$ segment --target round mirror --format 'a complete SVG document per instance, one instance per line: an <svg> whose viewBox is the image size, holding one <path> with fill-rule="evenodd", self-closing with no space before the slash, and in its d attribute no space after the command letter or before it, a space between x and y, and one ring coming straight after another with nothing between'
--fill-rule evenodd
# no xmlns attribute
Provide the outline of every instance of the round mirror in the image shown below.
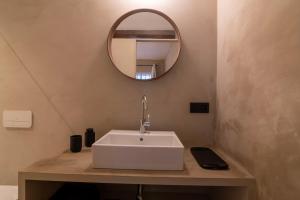
<svg viewBox="0 0 300 200"><path fill-rule="evenodd" d="M111 28L108 38L108 49L109 57L116 68L125 75L131 78L139 80L151 80L156 79L167 73L175 64L179 55L181 47L181 41L178 29L174 22L167 16L159 11L148 9L138 9L125 14L118 19Z"/></svg>

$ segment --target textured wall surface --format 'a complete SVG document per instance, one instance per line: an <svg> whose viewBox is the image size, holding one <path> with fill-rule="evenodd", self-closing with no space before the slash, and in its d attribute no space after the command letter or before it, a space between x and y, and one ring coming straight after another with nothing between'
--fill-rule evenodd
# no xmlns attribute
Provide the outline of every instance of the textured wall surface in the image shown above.
<svg viewBox="0 0 300 200"><path fill-rule="evenodd" d="M32 110L34 114L34 121L32 129L9 129L3 128L1 122L0 130L0 184L16 184L17 178L17 170L37 160L54 156L62 152L67 148L69 129L61 118L59 114L49 101L31 75L23 65L5 40L0 36L0 110L9 109ZM2 112L1 114L1 120L2 122Z"/></svg>
<svg viewBox="0 0 300 200"><path fill-rule="evenodd" d="M217 128L217 143L243 163L257 178L259 200L295 200L300 198L300 106L300 1L296 0L220 0L218 7L218 56L217 79Z"/></svg>
<svg viewBox="0 0 300 200"><path fill-rule="evenodd" d="M217 5L216 0L166 0L162 1L118 0L8 0L0 0L0 30L1 34L0 75L0 112L5 109L29 109L34 111L34 128L29 130L17 130L0 128L0 184L16 184L17 170L39 159L49 157L59 153L68 146L68 135L72 132L83 132L86 127L94 127L99 137L111 129L138 129L141 111L140 100L143 94L148 95L152 126L152 130L175 130L185 145L211 144L214 127L214 120L216 69L216 13ZM140 82L129 79L118 72L109 61L106 50L106 39L111 26L118 17L127 12L138 8L153 8L163 12L172 18L179 28L183 41L182 52L177 64L170 73L156 81L150 82ZM211 103L211 113L207 115L189 114L189 101L207 101Z"/></svg>

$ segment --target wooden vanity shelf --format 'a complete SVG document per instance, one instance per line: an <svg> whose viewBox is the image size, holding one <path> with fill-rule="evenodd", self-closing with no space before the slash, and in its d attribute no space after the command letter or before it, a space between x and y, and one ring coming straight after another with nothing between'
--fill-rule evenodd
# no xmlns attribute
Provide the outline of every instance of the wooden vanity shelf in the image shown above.
<svg viewBox="0 0 300 200"><path fill-rule="evenodd" d="M144 188L143 191L143 196L145 200L175 199L196 200L251 200L255 199L255 178L250 174L236 162L220 150L215 150L230 166L229 170L220 171L203 169L196 163L188 148L185 152L185 169L182 171L159 171L137 170L123 170L101 169L95 169L91 167L92 157L90 150L85 150L79 153L74 153L66 152L55 158L38 162L27 168L19 172L19 200L35 200L48 199L61 187L66 183L70 182L83 183L92 183L96 184L103 198L100 199L132 199L132 195L136 195L137 188L138 184L142 184ZM122 196L109 196L112 195L120 194Z"/></svg>

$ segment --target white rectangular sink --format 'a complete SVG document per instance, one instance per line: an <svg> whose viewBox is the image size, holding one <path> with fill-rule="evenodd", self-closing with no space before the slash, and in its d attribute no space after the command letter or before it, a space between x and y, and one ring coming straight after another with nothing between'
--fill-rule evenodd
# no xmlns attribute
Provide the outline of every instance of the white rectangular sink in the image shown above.
<svg viewBox="0 0 300 200"><path fill-rule="evenodd" d="M183 170L183 161L184 147L174 132L168 131L152 131L142 134L138 131L112 130L106 134L92 145L93 163L94 168L128 169L158 170Z"/></svg>

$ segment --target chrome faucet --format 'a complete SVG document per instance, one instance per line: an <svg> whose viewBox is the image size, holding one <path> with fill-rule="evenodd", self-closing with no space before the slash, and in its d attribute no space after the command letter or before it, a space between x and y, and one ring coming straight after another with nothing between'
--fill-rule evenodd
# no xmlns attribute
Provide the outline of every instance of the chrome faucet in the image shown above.
<svg viewBox="0 0 300 200"><path fill-rule="evenodd" d="M142 106L142 114L140 122L140 133L146 133L146 127L150 127L150 116L151 115L147 114L147 120L146 117L146 112L148 108L147 103L147 99L145 95L144 95L141 100Z"/></svg>

